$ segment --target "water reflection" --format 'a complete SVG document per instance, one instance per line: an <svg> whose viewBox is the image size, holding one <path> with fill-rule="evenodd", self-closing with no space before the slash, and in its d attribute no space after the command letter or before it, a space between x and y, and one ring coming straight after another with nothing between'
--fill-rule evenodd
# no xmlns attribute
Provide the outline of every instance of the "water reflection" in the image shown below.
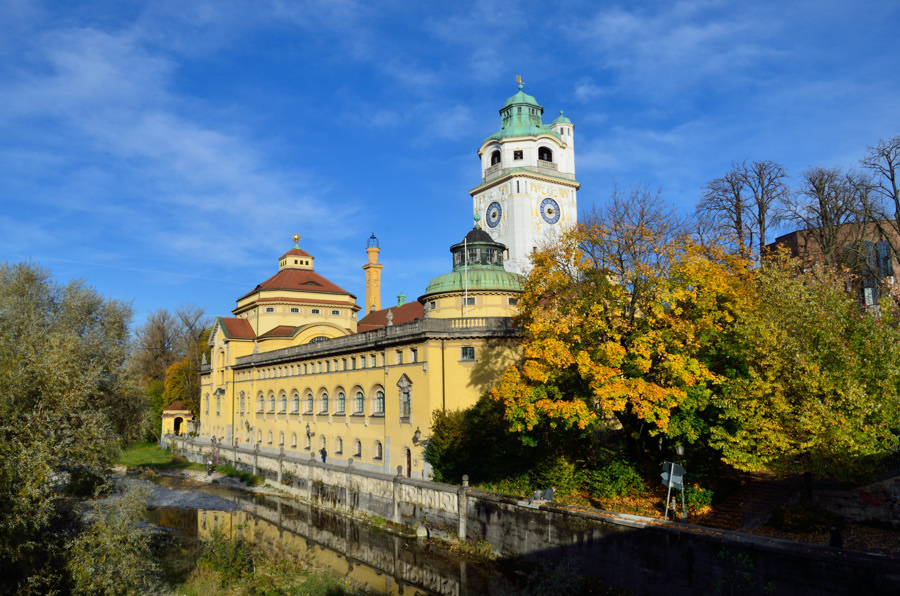
<svg viewBox="0 0 900 596"><path fill-rule="evenodd" d="M275 497L257 497L231 492L226 497L245 503L245 509L235 512L162 508L151 513L154 523L180 531L185 538L209 539L215 529L231 538L241 537L280 554L307 559L314 565L326 566L355 585L364 586L370 592L385 594L435 594L455 596L471 593L484 593L479 589L489 578L489 570L466 564L439 546L429 542L420 542L414 537L392 534L367 523L307 504L288 501ZM222 490L216 490L217 496L226 496Z"/></svg>

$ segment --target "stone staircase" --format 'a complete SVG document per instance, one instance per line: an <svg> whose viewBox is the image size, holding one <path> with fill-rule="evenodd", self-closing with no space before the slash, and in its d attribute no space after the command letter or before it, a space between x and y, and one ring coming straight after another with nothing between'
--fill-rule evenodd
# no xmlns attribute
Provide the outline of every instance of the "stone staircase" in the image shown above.
<svg viewBox="0 0 900 596"><path fill-rule="evenodd" d="M694 524L709 527L737 531L750 531L766 524L775 508L788 502L800 493L800 477L778 479L768 474L748 474L742 479L740 488L716 505L711 513L689 520Z"/></svg>

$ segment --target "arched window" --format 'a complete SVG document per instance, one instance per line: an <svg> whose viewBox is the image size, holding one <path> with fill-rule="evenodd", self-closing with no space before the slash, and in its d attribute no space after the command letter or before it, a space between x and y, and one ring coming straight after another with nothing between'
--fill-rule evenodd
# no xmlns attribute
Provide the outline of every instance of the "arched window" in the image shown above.
<svg viewBox="0 0 900 596"><path fill-rule="evenodd" d="M540 147L538 151L538 159L544 161L552 162L553 159L552 152L549 148L545 147Z"/></svg>
<svg viewBox="0 0 900 596"><path fill-rule="evenodd" d="M312 393L309 393L307 396L306 412L308 413L312 413L314 408L314 399Z"/></svg>
<svg viewBox="0 0 900 596"><path fill-rule="evenodd" d="M291 446L292 448L296 448L297 444L297 437L296 433L292 433L292 439Z"/></svg>
<svg viewBox="0 0 900 596"><path fill-rule="evenodd" d="M285 393L281 393L280 413L285 413L287 410L287 397Z"/></svg>
<svg viewBox="0 0 900 596"><path fill-rule="evenodd" d="M325 449L326 447L326 439L323 435L320 439L320 449Z"/></svg>
<svg viewBox="0 0 900 596"><path fill-rule="evenodd" d="M343 443L342 438L338 437L336 440L336 453L338 454L342 454L343 450Z"/></svg>
<svg viewBox="0 0 900 596"><path fill-rule="evenodd" d="M361 391L357 392L356 399L356 413L360 414L364 413L364 409L365 399L363 394Z"/></svg>
<svg viewBox="0 0 900 596"><path fill-rule="evenodd" d="M362 453L362 449L361 442L362 441L356 440L355 445L355 457L361 457Z"/></svg>
<svg viewBox="0 0 900 596"><path fill-rule="evenodd" d="M329 410L329 397L327 392L323 392L321 399L321 413L327 413Z"/></svg>
<svg viewBox="0 0 900 596"><path fill-rule="evenodd" d="M281 432L279 434L279 445L283 446L284 444L284 434L285 433Z"/></svg>
<svg viewBox="0 0 900 596"><path fill-rule="evenodd" d="M344 392L339 392L338 394L337 413L344 413L346 409L346 398Z"/></svg>
<svg viewBox="0 0 900 596"><path fill-rule="evenodd" d="M496 150L492 152L491 157L491 162L490 162L492 166L500 163L501 161L501 152L498 150Z"/></svg>
<svg viewBox="0 0 900 596"><path fill-rule="evenodd" d="M292 407L292 412L295 413L299 413L300 405L300 399L299 394L295 392L293 395L292 400L293 400Z"/></svg>
<svg viewBox="0 0 900 596"><path fill-rule="evenodd" d="M275 397L274 393L271 393L269 397L269 412L275 412Z"/></svg>
<svg viewBox="0 0 900 596"><path fill-rule="evenodd" d="M383 459L383 447L381 442L380 441L376 441L375 446L375 452L374 459L379 460Z"/></svg>
<svg viewBox="0 0 900 596"><path fill-rule="evenodd" d="M257 442L260 443L262 442L262 432L260 429L257 434Z"/></svg>
<svg viewBox="0 0 900 596"><path fill-rule="evenodd" d="M379 391L376 393L375 414L384 414L385 408L385 397L383 391Z"/></svg>
<svg viewBox="0 0 900 596"><path fill-rule="evenodd" d="M273 436L272 431L268 431L267 437L269 445L270 444L272 444L273 440Z"/></svg>

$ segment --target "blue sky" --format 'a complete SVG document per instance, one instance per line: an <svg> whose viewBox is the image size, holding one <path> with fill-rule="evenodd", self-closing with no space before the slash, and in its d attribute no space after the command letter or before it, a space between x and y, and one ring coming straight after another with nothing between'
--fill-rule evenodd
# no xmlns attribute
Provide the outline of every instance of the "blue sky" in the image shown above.
<svg viewBox="0 0 900 596"><path fill-rule="evenodd" d="M852 167L871 143L900 134L900 70L897 66L900 3L889 1L516 2L509 0L447 3L259 0L58 2L0 1L0 260L38 262L62 280L84 278L106 296L133 302L138 323L150 310L194 303L214 315L229 315L237 298L274 273L295 232L302 236L300 246L316 257L316 270L364 301L365 240L374 232L380 241L385 306L401 292L415 300L430 279L451 269L449 248L472 227L470 189L481 181L476 151L485 137L499 130L499 108L516 90L515 75L545 108L545 123L562 111L574 122L580 211L605 202L614 185L646 184L684 212L691 212L703 185L743 159L778 160L793 177L812 165Z"/></svg>

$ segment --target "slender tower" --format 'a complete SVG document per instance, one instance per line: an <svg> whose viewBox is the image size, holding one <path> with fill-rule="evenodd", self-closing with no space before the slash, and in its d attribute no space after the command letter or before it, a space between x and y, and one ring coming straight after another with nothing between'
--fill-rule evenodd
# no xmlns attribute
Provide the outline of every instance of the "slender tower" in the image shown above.
<svg viewBox="0 0 900 596"><path fill-rule="evenodd" d="M482 226L496 242L506 245L507 253L504 265L508 271L524 274L529 268L531 252L544 243L550 241L577 224L576 191L581 187L575 178L574 147L574 128L572 122L561 113L551 124L542 124L543 107L532 96L525 94L520 80L517 93L508 99L500 110L501 126L499 131L485 139L478 152L481 161L482 183L471 190L474 212L482 215Z"/></svg>
<svg viewBox="0 0 900 596"><path fill-rule="evenodd" d="M380 252L379 243L374 232L368 240L366 249L368 260L367 264L362 267L365 272L366 287L365 315L375 311L381 310L380 291L381 270L384 266L378 263L378 256Z"/></svg>

